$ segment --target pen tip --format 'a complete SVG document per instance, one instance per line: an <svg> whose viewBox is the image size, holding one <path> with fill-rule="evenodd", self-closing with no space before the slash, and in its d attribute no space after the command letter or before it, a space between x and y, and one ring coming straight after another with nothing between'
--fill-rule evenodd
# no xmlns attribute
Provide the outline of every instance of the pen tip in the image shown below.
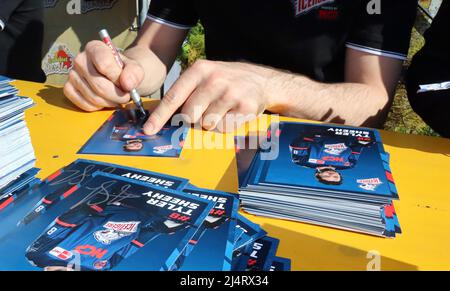
<svg viewBox="0 0 450 291"><path fill-rule="evenodd" d="M147 115L147 112L145 110L141 105L139 108L139 109L143 116L144 117L148 116Z"/></svg>

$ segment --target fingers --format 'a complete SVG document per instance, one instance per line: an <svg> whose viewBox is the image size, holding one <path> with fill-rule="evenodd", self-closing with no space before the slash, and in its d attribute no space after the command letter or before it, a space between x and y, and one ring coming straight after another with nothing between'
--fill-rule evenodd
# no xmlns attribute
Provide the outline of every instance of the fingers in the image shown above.
<svg viewBox="0 0 450 291"><path fill-rule="evenodd" d="M75 71L73 69L69 74L70 83L74 86L77 90L89 103L101 108L106 107L115 107L116 105L117 104L113 102L103 98L97 95L90 87L88 82Z"/></svg>
<svg viewBox="0 0 450 291"><path fill-rule="evenodd" d="M200 86L195 90L184 104L181 113L186 116L187 121L193 124L200 122L202 119L206 110L216 101L213 100L219 99L222 93L219 87L215 88L208 86Z"/></svg>
<svg viewBox="0 0 450 291"><path fill-rule="evenodd" d="M231 100L223 97L218 99L211 104L204 113L202 119L202 127L207 130L211 130L216 129L219 123L224 124L222 121L230 110L232 110L236 104L234 100Z"/></svg>
<svg viewBox="0 0 450 291"><path fill-rule="evenodd" d="M128 92L142 82L144 75L144 70L138 63L128 59L123 69L117 62L110 48L100 41L91 41L86 46L86 50L75 57L73 72L69 77L66 91L71 95L68 98L81 108L88 111L92 111L96 108L113 107L119 104L124 104L130 102L130 96ZM121 88L122 86L126 89Z"/></svg>
<svg viewBox="0 0 450 291"><path fill-rule="evenodd" d="M88 83L92 91L98 96L109 101L113 102L117 104L124 104L129 102L130 98L129 94L125 92L119 88L110 80L106 78L97 71L93 64L88 58L86 53L81 53L76 57L75 62L74 69L80 77L84 78ZM81 92L80 88L76 87L76 83L72 85Z"/></svg>
<svg viewBox="0 0 450 291"><path fill-rule="evenodd" d="M148 120L143 127L145 133L149 135L156 134L167 122L171 117L184 103L201 82L201 78L200 74L197 74L193 66L186 71L174 84L162 99L159 104L151 114Z"/></svg>
<svg viewBox="0 0 450 291"><path fill-rule="evenodd" d="M145 75L144 68L143 70L142 66L135 62L126 62L122 72L119 79L120 85L122 89L126 92L130 92L131 90L136 88L141 84L144 79Z"/></svg>
<svg viewBox="0 0 450 291"><path fill-rule="evenodd" d="M129 92L137 87L144 80L144 69L136 62L128 59L121 54L121 58L125 61L125 65L119 65L111 50L107 45L100 41L91 41L86 47L86 52L87 58L91 60L92 62L89 72L94 75L101 75L116 85L121 87L120 93L123 92ZM119 94L121 97L127 94Z"/></svg>
<svg viewBox="0 0 450 291"><path fill-rule="evenodd" d="M255 114L260 111L261 104L259 96L255 96L256 94L251 86L239 86L236 82L241 80L238 77L230 78L230 73L223 64L207 61L197 61L194 65L189 68L177 81L163 98L160 103L151 114L143 129L146 134L151 135L156 134L167 122L180 107L182 107L182 113L189 117L188 121L192 123L202 122L202 126L208 130L212 130L216 128L222 131L231 131L238 125L245 121L246 117L241 115L247 113L252 114L255 119ZM244 96L248 96L250 93L249 100L241 98ZM134 79L130 78L130 83L133 83Z"/></svg>
<svg viewBox="0 0 450 291"><path fill-rule="evenodd" d="M215 128L219 131L224 133L227 132L232 132L240 127L242 124L255 118L255 116L250 116L252 115L246 116L244 115L238 110L233 109L226 113L224 117L218 122L217 123Z"/></svg>
<svg viewBox="0 0 450 291"><path fill-rule="evenodd" d="M67 82L64 87L63 91L66 97L74 104L81 109L89 112L96 111L102 109L102 108L95 105L86 100L78 90L69 82Z"/></svg>
<svg viewBox="0 0 450 291"><path fill-rule="evenodd" d="M220 111L212 113L205 113L202 123L203 128L210 131L215 129L222 133L231 132L239 128L240 125L251 119L246 118L243 114L236 110L233 109L227 112Z"/></svg>

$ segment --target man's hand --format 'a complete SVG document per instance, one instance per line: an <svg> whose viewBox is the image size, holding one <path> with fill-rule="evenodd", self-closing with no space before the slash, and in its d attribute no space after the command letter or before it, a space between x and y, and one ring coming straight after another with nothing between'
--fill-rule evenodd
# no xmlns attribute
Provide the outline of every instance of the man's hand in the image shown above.
<svg viewBox="0 0 450 291"><path fill-rule="evenodd" d="M120 68L115 59L111 50L107 45L100 41L91 41L86 46L85 51L77 55L74 61L74 68L70 71L68 80L64 87L64 94L78 107L86 111L95 111L107 107L114 107L120 104L128 103L130 100L129 92L140 84L144 78L144 70L137 62L123 56L124 68Z"/></svg>
<svg viewBox="0 0 450 291"><path fill-rule="evenodd" d="M220 62L200 60L186 70L162 99L159 105L152 113L144 127L145 133L151 135L157 133L179 108L190 123L199 123L207 130L217 129L223 132L232 131L238 125L261 114L271 103L265 88L270 76L270 71L263 67L244 63Z"/></svg>

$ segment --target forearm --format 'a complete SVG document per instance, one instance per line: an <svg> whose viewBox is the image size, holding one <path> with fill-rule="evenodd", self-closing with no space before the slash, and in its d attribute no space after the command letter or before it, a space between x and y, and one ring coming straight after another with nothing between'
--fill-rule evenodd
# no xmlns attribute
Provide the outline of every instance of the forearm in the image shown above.
<svg viewBox="0 0 450 291"><path fill-rule="evenodd" d="M142 66L145 72L145 76L140 86L137 88L140 94L146 96L151 94L157 91L163 84L167 74L167 69L165 64L147 47L136 45L128 49L123 53L126 57L136 61Z"/></svg>
<svg viewBox="0 0 450 291"><path fill-rule="evenodd" d="M386 91L377 89L369 85L353 83L344 83L330 84L320 83L299 75L273 70L270 75L265 91L268 95L268 101L267 110L287 116L328 122L341 123L348 125L378 127L383 123L386 116L389 104L389 95Z"/></svg>
<svg viewBox="0 0 450 291"><path fill-rule="evenodd" d="M138 36L134 42L125 52L126 56L138 62L143 68L145 72L145 78L137 90L143 95L148 95L153 93L159 89L163 84L168 72L176 59L179 50L189 30L172 28L162 24L147 20L144 24Z"/></svg>

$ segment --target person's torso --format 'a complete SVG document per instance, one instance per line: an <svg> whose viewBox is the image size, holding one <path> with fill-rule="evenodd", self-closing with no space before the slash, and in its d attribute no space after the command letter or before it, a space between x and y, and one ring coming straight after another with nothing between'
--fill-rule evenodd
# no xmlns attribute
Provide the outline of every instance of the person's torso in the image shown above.
<svg viewBox="0 0 450 291"><path fill-rule="evenodd" d="M442 3L438 13L434 19L431 26L427 31L425 35L426 44L424 49L435 55L440 58L450 63L450 1L442 1Z"/></svg>
<svg viewBox="0 0 450 291"><path fill-rule="evenodd" d="M420 81L424 83L432 83L448 81L450 77L450 1L443 1L438 13L434 19L431 26L425 33L425 45L414 57L409 71L412 72L419 77Z"/></svg>
<svg viewBox="0 0 450 291"><path fill-rule="evenodd" d="M46 78L44 73L41 68L41 53L44 34L43 13L43 1L35 0L24 0L13 11L9 11L10 14L5 24L5 29L0 32L0 74L17 79L39 82L44 82ZM3 4L11 8L13 4L6 1L0 1L0 12L6 12L7 8L3 8Z"/></svg>
<svg viewBox="0 0 450 291"><path fill-rule="evenodd" d="M40 32L42 28L40 27L43 22L43 10L44 6L43 1L35 0L25 0L20 3L11 14L6 24L4 32L14 37L18 37L22 34L27 31L32 31L36 33ZM0 3L0 9L2 9L2 5ZM32 35L30 32L30 36Z"/></svg>
<svg viewBox="0 0 450 291"><path fill-rule="evenodd" d="M358 10L359 1L349 0L317 0L313 1L299 0L280 0L248 1L234 0L224 1L196 0L196 9L199 17L205 28L206 54L209 59L229 61L247 61L270 66L303 74L320 81L333 82L343 81L345 54L345 43L355 15Z"/></svg>

